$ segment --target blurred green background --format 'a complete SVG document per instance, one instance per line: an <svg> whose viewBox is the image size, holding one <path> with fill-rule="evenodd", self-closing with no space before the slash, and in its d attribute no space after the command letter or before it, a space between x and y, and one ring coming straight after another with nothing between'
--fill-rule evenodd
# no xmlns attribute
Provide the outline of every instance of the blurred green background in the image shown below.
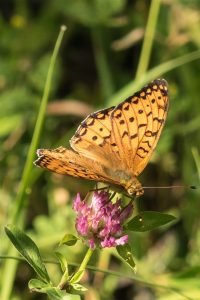
<svg viewBox="0 0 200 300"><path fill-rule="evenodd" d="M167 121L155 154L140 178L144 186L199 185L200 175L200 99L199 95L200 79L200 4L198 0L165 0L161 1L129 0L70 0L44 1L34 0L24 1L5 0L0 2L0 137L1 141L0 154L0 218L1 230L0 255L8 255L8 241L3 228L9 221L16 204L16 197L36 121L50 59L60 27L64 23L67 28L55 68L50 98L38 148L51 148L61 145L68 147L70 138L79 124L90 112L119 103L149 81L159 76L168 80L170 93L170 107ZM84 299L134 299L138 300L167 299L200 299L200 191L185 188L167 190L149 189L138 201L136 210L152 210L171 213L179 218L175 224L147 233L133 234L130 238L137 265L137 273L142 282L133 279L132 271L117 259L115 250L106 250L96 255L91 263L97 268L118 271L120 276L106 273L88 272L83 280L88 289ZM33 167L31 173L31 182L15 225L20 227L22 215L26 230L40 248L44 259L56 260L53 253L59 241L66 232L74 231L74 217L71 207L74 196L79 192L84 196L94 183L67 177L63 177ZM28 292L27 282L34 275L28 265L22 261L18 266L11 260L2 257L0 277L0 299L46 299L45 295ZM81 243L72 249L63 246L63 252L71 263L79 263L85 252L85 247ZM51 263L46 265L56 284L61 274L57 265ZM150 31L155 29L155 35ZM143 43L145 37L146 47Z"/></svg>

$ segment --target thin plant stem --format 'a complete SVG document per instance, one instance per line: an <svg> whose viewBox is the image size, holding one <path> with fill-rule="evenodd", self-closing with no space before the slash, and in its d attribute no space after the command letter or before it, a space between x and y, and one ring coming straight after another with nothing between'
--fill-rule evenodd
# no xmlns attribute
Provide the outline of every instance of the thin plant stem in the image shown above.
<svg viewBox="0 0 200 300"><path fill-rule="evenodd" d="M54 68L56 59L66 27L62 25L54 48L53 54L52 54L49 67L45 84L44 91L36 123L31 143L28 153L24 169L22 176L22 179L20 183L18 194L15 201L16 205L15 204L15 209L10 219L10 223L16 223L22 207L24 206L25 198L30 192L29 188L29 184L31 175L31 171L33 166L33 162L35 154L39 140L45 115L47 105L50 92Z"/></svg>
<svg viewBox="0 0 200 300"><path fill-rule="evenodd" d="M69 272L68 268L67 268L64 273L58 285L58 286L59 289L63 289L65 285L66 286L68 284L69 280Z"/></svg>
<svg viewBox="0 0 200 300"><path fill-rule="evenodd" d="M73 282L76 276L76 274L77 274L79 273L80 275L81 271L83 276L83 272L84 272L89 261L94 251L95 250L93 250L90 248L89 247L84 258L78 270L73 276L70 280L70 282Z"/></svg>
<svg viewBox="0 0 200 300"><path fill-rule="evenodd" d="M12 291L14 278L17 268L18 263L18 259L14 260L9 259L5 261L1 271L1 286L0 299L3 300L9 300ZM9 248L8 256L17 257L18 253L16 249L11 245L10 250Z"/></svg>
<svg viewBox="0 0 200 300"><path fill-rule="evenodd" d="M155 34L157 21L160 7L160 0L152 0L149 12L147 24L145 32L144 39L141 52L137 70L136 75L136 80L142 76L146 71L148 68L149 63L153 44L153 42Z"/></svg>
<svg viewBox="0 0 200 300"><path fill-rule="evenodd" d="M199 179L200 181L200 153L199 155L198 151L196 147L192 147L192 149L191 149L194 160L194 161L196 165L197 170Z"/></svg>
<svg viewBox="0 0 200 300"><path fill-rule="evenodd" d="M173 286L159 284L153 281L154 280L150 281L146 280L140 276L134 275L129 276L125 274L123 274L123 278L126 279L136 282L141 285L147 286L159 289L162 289L167 291L171 291L172 293L176 293L186 299L190 300L194 300L195 299L191 298L184 294L180 288L177 288ZM104 268L100 268L89 265L87 265L87 269L92 271L95 272L99 272L104 274L105 275L111 275L117 277L122 277L122 273L111 270L109 270ZM25 261L26 260L22 257L12 256L0 256L0 259L4 259L21 260ZM48 263L58 265L58 262L56 261L43 260L44 263ZM78 264L76 263L69 262L69 265L72 266L78 266Z"/></svg>
<svg viewBox="0 0 200 300"><path fill-rule="evenodd" d="M69 276L67 268L63 275L58 285L59 288L61 289L65 286L71 283L75 283L79 282L83 275L89 261L94 251L90 248L89 247L84 258L77 272L69 279Z"/></svg>
<svg viewBox="0 0 200 300"><path fill-rule="evenodd" d="M50 92L53 73L54 68L56 59L66 27L62 25L52 54L48 71L43 95L33 135L30 147L28 153L21 181L19 186L19 190L15 202L15 206L9 218L9 223L13 223L17 224L22 227L23 227L25 212L25 205L26 199L30 191L31 172L35 153L38 144L41 131L44 120L46 109L47 104ZM10 296L16 271L18 262L13 260L14 261L7 260L4 265L2 269L1 275L2 277L0 299L2 300L6 300L10 299ZM11 244L7 251L7 255L9 256L17 255L17 253Z"/></svg>

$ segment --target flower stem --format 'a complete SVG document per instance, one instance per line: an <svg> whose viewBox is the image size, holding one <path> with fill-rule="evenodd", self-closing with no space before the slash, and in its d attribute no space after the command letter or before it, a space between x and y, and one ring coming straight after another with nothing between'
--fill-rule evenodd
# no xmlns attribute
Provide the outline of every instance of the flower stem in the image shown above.
<svg viewBox="0 0 200 300"><path fill-rule="evenodd" d="M69 279L68 270L67 268L63 275L59 284L58 285L58 286L61 290L62 288L70 283L75 283L79 282L83 275L87 265L92 255L94 250L93 251L90 247L87 251L85 256L77 272L72 276L70 280Z"/></svg>
<svg viewBox="0 0 200 300"><path fill-rule="evenodd" d="M58 288L62 290L64 287L65 286L68 284L69 280L68 281L69 278L68 269L67 267L58 285Z"/></svg>
<svg viewBox="0 0 200 300"><path fill-rule="evenodd" d="M84 271L94 251L94 249L93 251L90 247L87 251L85 256L78 270L72 277L70 280L70 282L74 282L76 280L77 274L80 274L80 276L78 276L79 281L82 277Z"/></svg>

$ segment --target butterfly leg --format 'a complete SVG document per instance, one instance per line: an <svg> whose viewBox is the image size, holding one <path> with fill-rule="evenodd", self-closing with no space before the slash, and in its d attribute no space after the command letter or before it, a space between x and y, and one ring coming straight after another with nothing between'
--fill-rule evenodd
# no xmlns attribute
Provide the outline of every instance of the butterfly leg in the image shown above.
<svg viewBox="0 0 200 300"><path fill-rule="evenodd" d="M109 199L110 201L115 197L117 193L113 191L110 195Z"/></svg>
<svg viewBox="0 0 200 300"><path fill-rule="evenodd" d="M105 190L108 192L110 189L110 185L106 185L102 187L98 187L98 183L95 183L95 188L89 191L92 191L90 192Z"/></svg>

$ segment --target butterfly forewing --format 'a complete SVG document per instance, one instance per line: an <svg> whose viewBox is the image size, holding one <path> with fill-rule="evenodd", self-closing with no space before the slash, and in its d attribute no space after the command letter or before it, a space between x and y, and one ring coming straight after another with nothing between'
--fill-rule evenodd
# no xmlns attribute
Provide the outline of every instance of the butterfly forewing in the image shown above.
<svg viewBox="0 0 200 300"><path fill-rule="evenodd" d="M167 84L165 80L156 80L149 85L145 92L146 96L142 101L151 107L151 111L147 115L147 120L148 120L146 129L144 134L141 138L134 160L133 165L135 166L134 173L137 177L141 173L147 164L156 146L166 119L167 115L169 101L168 96L168 91Z"/></svg>
<svg viewBox="0 0 200 300"><path fill-rule="evenodd" d="M112 165L111 162L110 157L117 153L117 149L114 146L112 139L112 129L111 125L110 116L112 112L114 107L110 107L110 108L98 111L88 116L80 125L77 130L75 134L72 138L70 142L71 147L80 154L90 158L96 160L100 163L102 163L108 167ZM115 162L114 157L112 162Z"/></svg>
<svg viewBox="0 0 200 300"><path fill-rule="evenodd" d="M130 170L132 166L133 162L133 158L135 157L137 151L141 136L143 135L145 130L145 126L147 125L146 116L143 116L143 120L139 120L138 115L138 111L140 112L144 110L143 106L139 98L135 96L130 97L126 100L117 106L113 111L111 116L112 130L113 139L116 143L119 150L119 154L121 159L125 164L125 168Z"/></svg>
<svg viewBox="0 0 200 300"><path fill-rule="evenodd" d="M119 155L126 165L127 171L136 176L140 174L149 160L158 140L166 118L168 105L167 84L165 80L156 80L151 83L117 106L113 111L111 115L112 128L113 138L119 149Z"/></svg>

